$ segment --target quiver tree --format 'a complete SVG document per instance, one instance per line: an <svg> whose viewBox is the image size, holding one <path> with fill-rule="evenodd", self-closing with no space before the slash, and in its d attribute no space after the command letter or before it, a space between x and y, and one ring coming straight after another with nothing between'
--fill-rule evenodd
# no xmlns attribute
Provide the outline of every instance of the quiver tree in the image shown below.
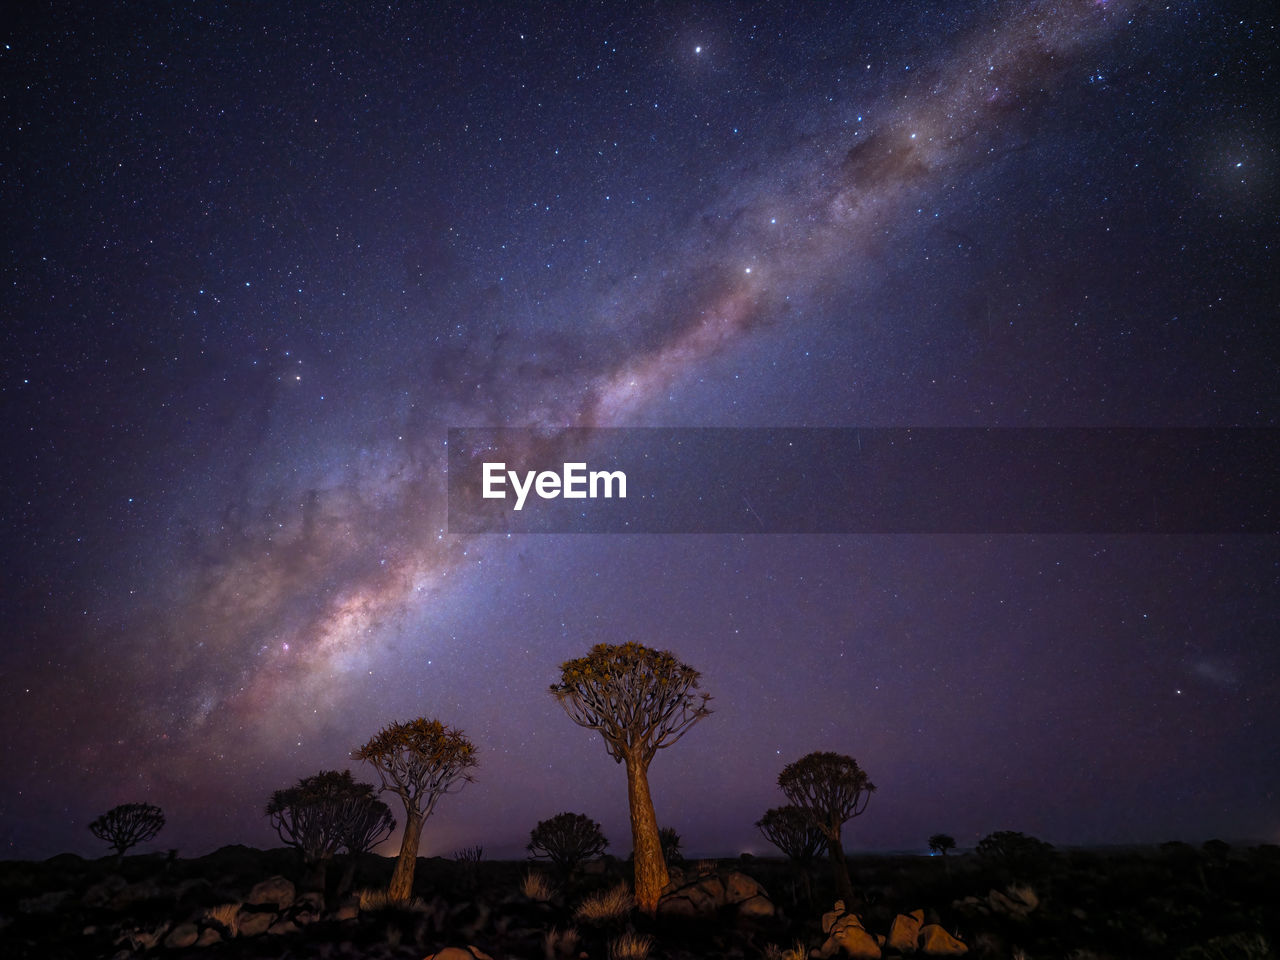
<svg viewBox="0 0 1280 960"><path fill-rule="evenodd" d="M786 855L803 882L806 899L811 898L809 867L825 847L826 841L824 834L804 810L790 804L769 809L756 824L763 836ZM795 897L795 886L793 882L793 900Z"/></svg>
<svg viewBox="0 0 1280 960"><path fill-rule="evenodd" d="M824 836L831 861L838 897L852 904L853 891L844 854L841 835L843 824L864 812L875 786L853 758L832 752L814 752L786 766L778 777L778 784L791 804L803 810Z"/></svg>
<svg viewBox="0 0 1280 960"><path fill-rule="evenodd" d="M405 723L391 723L354 753L355 757L368 763L377 771L383 791L390 791L399 796L405 808L406 819L401 847L388 890L389 898L394 902L405 902L411 895L416 859L423 825L442 796L459 790L474 779L469 771L477 766L475 747L460 730L448 727L436 719L419 718Z"/></svg>
<svg viewBox="0 0 1280 960"><path fill-rule="evenodd" d="M822 851L826 843L825 835L804 810L791 804L769 809L755 825L767 839L799 867L808 867Z"/></svg>
<svg viewBox="0 0 1280 960"><path fill-rule="evenodd" d="M132 847L155 837L165 824L165 818L161 809L157 806L145 803L132 803L114 807L90 823L88 828L96 837L105 842L116 852L117 861L121 860L125 852Z"/></svg>
<svg viewBox="0 0 1280 960"><path fill-rule="evenodd" d="M695 694L701 674L666 651L658 651L633 642L620 645L597 644L589 655L561 664L561 680L550 689L575 724L600 732L610 757L626 767L635 874L635 903L646 913L654 914L662 890L669 880L646 774L656 752L677 742L693 725L710 714L708 694Z"/></svg>
<svg viewBox="0 0 1280 960"><path fill-rule="evenodd" d="M153 804L121 804L112 808L88 825L92 835L109 844L114 851L116 860L124 859L124 851L150 840L164 827L164 811Z"/></svg>
<svg viewBox="0 0 1280 960"><path fill-rule="evenodd" d="M531 833L527 848L534 859L549 859L566 878L583 861L599 856L609 846L599 824L584 814L565 812L538 823Z"/></svg>
<svg viewBox="0 0 1280 960"><path fill-rule="evenodd" d="M395 826L387 805L377 799L372 784L355 781L349 771L325 771L299 780L295 786L273 792L266 808L266 814L281 840L298 850L309 871L303 886L324 891L327 865L341 848L349 852L348 873L355 857L386 837Z"/></svg>

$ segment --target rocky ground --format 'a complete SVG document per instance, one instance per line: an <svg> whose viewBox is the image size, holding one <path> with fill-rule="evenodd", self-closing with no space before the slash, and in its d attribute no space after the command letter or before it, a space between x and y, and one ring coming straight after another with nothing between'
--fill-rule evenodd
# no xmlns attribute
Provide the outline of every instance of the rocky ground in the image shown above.
<svg viewBox="0 0 1280 960"><path fill-rule="evenodd" d="M1226 960L1277 956L1272 946L1280 943L1280 847L1203 851L1178 848L1060 853L1018 873L970 858L854 857L855 901L836 905L824 864L802 874L785 862L750 858L682 864L654 919L631 911L624 884L629 864L606 860L565 881L529 863L420 860L414 900L397 906L377 896L390 874L390 861L369 855L356 865L349 894L340 894L343 863L330 867L326 892L301 890L305 875L292 851L229 847L199 859L146 856L91 861L67 854L41 863L0 862L0 955L7 958L262 957L323 958L541 958L545 960L743 958L950 956L1038 958L1168 958Z"/></svg>

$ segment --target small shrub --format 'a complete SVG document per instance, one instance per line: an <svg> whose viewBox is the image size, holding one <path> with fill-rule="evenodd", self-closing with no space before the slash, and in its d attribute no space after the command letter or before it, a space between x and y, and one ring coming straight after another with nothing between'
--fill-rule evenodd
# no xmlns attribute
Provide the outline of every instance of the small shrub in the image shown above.
<svg viewBox="0 0 1280 960"><path fill-rule="evenodd" d="M638 934L633 931L628 931L611 941L608 946L608 953L610 960L647 960L648 956L653 944L653 936Z"/></svg>
<svg viewBox="0 0 1280 960"><path fill-rule="evenodd" d="M536 902L549 902L554 894L554 889L550 881L544 874L531 870L524 875L521 884L521 891L524 896Z"/></svg>
<svg viewBox="0 0 1280 960"><path fill-rule="evenodd" d="M671 827L664 827L659 830L659 840L665 862L669 865L679 863L683 861L681 850L681 838L675 829Z"/></svg>
<svg viewBox="0 0 1280 960"><path fill-rule="evenodd" d="M478 864L482 858L483 850L482 846L477 845L472 847L464 848L454 852L453 856L455 861L461 864Z"/></svg>
<svg viewBox="0 0 1280 960"><path fill-rule="evenodd" d="M610 889L586 898L578 907L575 913L575 919L587 922L600 924L618 920L627 916L633 908L634 901L626 883L622 882Z"/></svg>

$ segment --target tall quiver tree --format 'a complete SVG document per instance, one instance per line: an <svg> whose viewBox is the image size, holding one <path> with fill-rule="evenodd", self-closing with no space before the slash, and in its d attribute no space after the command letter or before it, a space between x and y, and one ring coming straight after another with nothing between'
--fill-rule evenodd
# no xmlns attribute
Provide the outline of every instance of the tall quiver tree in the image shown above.
<svg viewBox="0 0 1280 960"><path fill-rule="evenodd" d="M634 897L639 909L652 914L669 879L646 773L657 751L676 743L693 725L710 714L709 694L696 694L701 674L666 651L658 651L633 642L620 645L596 644L587 656L562 663L560 682L551 686L551 692L576 724L600 732L610 756L626 767L635 874Z"/></svg>
<svg viewBox="0 0 1280 960"><path fill-rule="evenodd" d="M865 812L870 795L876 788L852 757L831 752L814 752L786 766L778 777L778 784L791 804L803 810L824 835L832 864L833 874L838 896L848 904L852 902L853 893L841 838L843 823Z"/></svg>
<svg viewBox="0 0 1280 960"><path fill-rule="evenodd" d="M389 898L396 903L410 899L422 827L441 797L458 790L474 779L469 771L477 766L475 747L461 730L448 727L436 719L420 718L404 723L391 723L354 753L355 757L368 763L377 771L383 791L391 791L399 796L404 806L406 819L401 847L388 890Z"/></svg>

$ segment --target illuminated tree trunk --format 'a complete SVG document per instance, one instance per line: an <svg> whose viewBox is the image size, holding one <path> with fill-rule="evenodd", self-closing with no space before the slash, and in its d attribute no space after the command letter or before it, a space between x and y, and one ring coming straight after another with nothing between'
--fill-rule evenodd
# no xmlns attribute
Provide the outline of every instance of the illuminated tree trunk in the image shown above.
<svg viewBox="0 0 1280 960"><path fill-rule="evenodd" d="M638 907L650 915L654 914L662 891L670 880L662 852L656 818L648 786L646 765L638 758L629 756L626 761L630 815L633 846L635 899Z"/></svg>
<svg viewBox="0 0 1280 960"><path fill-rule="evenodd" d="M832 862L833 877L838 898L844 901L847 909L852 910L853 890L839 830L833 840L828 842L829 855Z"/></svg>
<svg viewBox="0 0 1280 960"><path fill-rule="evenodd" d="M399 856L395 866L388 890L388 895L391 901L399 903L409 900L411 896L421 832L424 820L421 815L407 813L407 820Z"/></svg>

